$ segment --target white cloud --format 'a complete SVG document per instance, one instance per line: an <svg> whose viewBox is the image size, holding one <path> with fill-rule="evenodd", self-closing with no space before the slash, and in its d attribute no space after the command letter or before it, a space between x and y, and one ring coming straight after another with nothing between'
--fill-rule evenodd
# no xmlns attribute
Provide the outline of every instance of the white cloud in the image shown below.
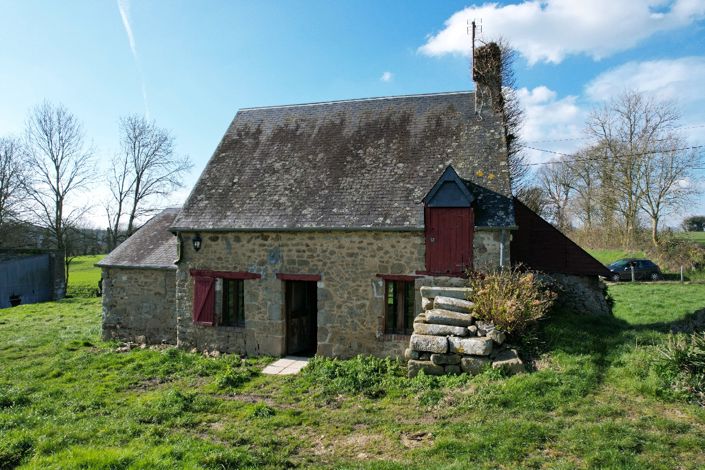
<svg viewBox="0 0 705 470"><path fill-rule="evenodd" d="M384 82L390 82L393 80L394 76L394 75L392 72L386 71L381 75L380 80Z"/></svg>
<svg viewBox="0 0 705 470"><path fill-rule="evenodd" d="M544 86L540 86L531 90L524 88L517 90L517 95L525 113L524 124L522 128L522 139L529 146L540 148L550 147L550 149L558 152L569 153L575 150L580 145L580 141L568 140L577 137L583 137L582 130L586 114L578 105L576 96L570 96L558 98L556 92ZM528 149L527 154L531 162L542 162L553 159L557 155ZM547 145L546 140L558 140Z"/></svg>
<svg viewBox="0 0 705 470"><path fill-rule="evenodd" d="M471 40L467 30L469 21L482 18L486 40L504 37L532 64L539 62L559 63L568 55L585 54L597 59L631 48L654 33L682 28L705 17L705 0L675 0L671 2L664 0L557 0L526 0L520 3L501 6L497 3L486 3L480 6L471 6L455 13L446 21L443 30L428 37L426 43L419 49L422 53L433 56L448 54L470 55Z"/></svg>
<svg viewBox="0 0 705 470"><path fill-rule="evenodd" d="M627 90L637 90L650 94L658 100L673 100L682 113L683 134L689 137L690 141L696 143L705 143L705 127L688 128L705 125L705 68L705 55L664 60L630 62L604 72L588 83L585 89L586 98L594 102L608 100Z"/></svg>

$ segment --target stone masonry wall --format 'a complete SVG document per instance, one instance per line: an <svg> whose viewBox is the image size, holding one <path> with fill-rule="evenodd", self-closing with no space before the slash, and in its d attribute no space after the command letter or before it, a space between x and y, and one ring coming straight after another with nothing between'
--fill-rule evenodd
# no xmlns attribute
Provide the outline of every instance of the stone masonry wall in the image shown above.
<svg viewBox="0 0 705 470"><path fill-rule="evenodd" d="M412 274L424 265L423 233L417 232L336 232L274 232L262 233L248 232L203 234L203 247L197 253L192 247L190 234L183 234L184 246L177 274L177 313L179 345L186 348L213 349L228 352L280 355L285 354L284 282L276 278L277 273L322 275L318 285L317 354L327 356L348 357L361 353L383 356L400 356L409 338L383 335L384 283L376 274ZM245 280L245 328L199 326L192 322L193 281L189 269L204 269L218 271L245 271L261 274L261 279Z"/></svg>
<svg viewBox="0 0 705 470"><path fill-rule="evenodd" d="M556 303L557 306L569 309L578 313L598 316L611 315L612 311L608 298L606 284L597 276L581 276L555 273L546 276L549 283L556 283L559 288L559 294Z"/></svg>
<svg viewBox="0 0 705 470"><path fill-rule="evenodd" d="M480 229L475 231L473 243L473 266L476 271L490 271L495 269L499 266L501 231L497 230L484 230ZM509 231L505 232L505 248L503 252L504 266L510 266L509 245Z"/></svg>
<svg viewBox="0 0 705 470"><path fill-rule="evenodd" d="M117 339L150 344L176 343L175 288L175 270L162 269L103 268L102 324L104 340Z"/></svg>
<svg viewBox="0 0 705 470"><path fill-rule="evenodd" d="M318 287L317 355L349 357L359 354L401 357L409 340L408 336L384 334L384 281L376 274L395 274L412 275L425 268L424 232L357 232L332 231L328 232L250 232L202 234L202 248L196 253L191 244L192 233L183 233L182 259L178 266L176 284L178 343L182 347L252 354L285 355L284 283L275 277L277 273L322 275ZM221 271L245 271L261 274L261 279L245 280L245 327L202 326L192 323L193 281L189 273L190 269ZM460 279L421 277L416 280L417 293L416 300L417 309L421 307L420 286L458 283ZM492 237L489 231L478 237L488 253L494 250L498 264L498 249L491 249Z"/></svg>

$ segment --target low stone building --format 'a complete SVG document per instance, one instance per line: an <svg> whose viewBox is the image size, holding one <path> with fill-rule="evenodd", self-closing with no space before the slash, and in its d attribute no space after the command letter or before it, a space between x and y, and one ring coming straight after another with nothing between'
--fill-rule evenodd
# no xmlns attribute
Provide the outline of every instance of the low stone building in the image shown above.
<svg viewBox="0 0 705 470"><path fill-rule="evenodd" d="M168 230L178 212L178 209L167 209L154 217L123 243L97 264L102 270L103 307L102 320L103 339L117 339L150 343L176 343L175 296L176 283L175 279L177 251L176 239Z"/></svg>
<svg viewBox="0 0 705 470"><path fill-rule="evenodd" d="M421 309L421 286L461 286L466 270L488 271L511 264L510 241L517 228L507 160L507 139L502 110L497 107L498 85L479 81L476 92L455 92L244 109L238 112L184 205L170 224L152 221L133 237L150 235L167 244L166 227L174 234L175 262L161 256L155 266L145 266L143 243L130 239L100 264L104 267L104 330L107 336L145 336L146 341L158 340L146 323L162 324L181 347L256 355L315 354L342 357L364 354L401 357L409 342L415 316ZM165 286L171 274L174 278L174 308L168 309L170 290ZM150 280L145 270L149 267L163 274Z"/></svg>

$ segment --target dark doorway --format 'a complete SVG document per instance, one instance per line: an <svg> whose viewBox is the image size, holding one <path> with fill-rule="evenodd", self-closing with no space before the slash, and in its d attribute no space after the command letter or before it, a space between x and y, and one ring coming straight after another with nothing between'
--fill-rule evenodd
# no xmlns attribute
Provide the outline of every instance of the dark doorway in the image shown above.
<svg viewBox="0 0 705 470"><path fill-rule="evenodd" d="M317 347L317 283L313 281L292 281L286 280L285 285L286 344L286 352L290 355L315 355Z"/></svg>

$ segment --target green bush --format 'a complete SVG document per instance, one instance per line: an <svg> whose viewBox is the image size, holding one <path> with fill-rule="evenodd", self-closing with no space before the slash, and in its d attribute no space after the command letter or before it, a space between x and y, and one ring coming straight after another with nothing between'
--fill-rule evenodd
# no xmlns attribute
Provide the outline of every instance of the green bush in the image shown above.
<svg viewBox="0 0 705 470"><path fill-rule="evenodd" d="M665 343L660 347L661 357L658 370L667 383L678 393L683 393L691 397L701 405L705 407L705 333L695 332L688 334L671 335Z"/></svg>
<svg viewBox="0 0 705 470"><path fill-rule="evenodd" d="M649 251L648 255L658 263L662 270L671 272L679 272L681 265L688 271L705 269L705 246L695 241L681 238L671 237L662 239L658 246Z"/></svg>
<svg viewBox="0 0 705 470"><path fill-rule="evenodd" d="M475 304L474 315L480 320L493 322L497 328L511 335L517 335L523 331L529 326L545 316L551 307L556 297L555 293L550 290L537 277L535 273L524 271L519 266L486 274L471 273L469 284L472 291L472 300Z"/></svg>

